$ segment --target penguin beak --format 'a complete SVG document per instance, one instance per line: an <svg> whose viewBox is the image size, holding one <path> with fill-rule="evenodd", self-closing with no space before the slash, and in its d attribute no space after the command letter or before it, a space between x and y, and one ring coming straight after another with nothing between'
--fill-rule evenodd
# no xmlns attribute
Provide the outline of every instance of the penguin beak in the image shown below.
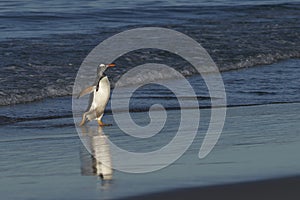
<svg viewBox="0 0 300 200"><path fill-rule="evenodd" d="M113 63L106 65L109 67L113 67L117 66Z"/></svg>

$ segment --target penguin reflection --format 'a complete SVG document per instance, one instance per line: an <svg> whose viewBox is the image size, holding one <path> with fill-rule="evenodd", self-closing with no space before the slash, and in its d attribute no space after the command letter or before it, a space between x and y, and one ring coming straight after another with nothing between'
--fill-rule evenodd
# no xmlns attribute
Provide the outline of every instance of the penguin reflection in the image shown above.
<svg viewBox="0 0 300 200"><path fill-rule="evenodd" d="M107 137L104 133L102 127L98 126L99 127L90 127L84 126L80 128L82 132L80 136L85 145L90 151L91 155L85 150L87 149L82 150L80 155L81 161L81 167L82 175L95 175L100 176L102 180L111 180L113 172L110 152L109 145L107 142Z"/></svg>

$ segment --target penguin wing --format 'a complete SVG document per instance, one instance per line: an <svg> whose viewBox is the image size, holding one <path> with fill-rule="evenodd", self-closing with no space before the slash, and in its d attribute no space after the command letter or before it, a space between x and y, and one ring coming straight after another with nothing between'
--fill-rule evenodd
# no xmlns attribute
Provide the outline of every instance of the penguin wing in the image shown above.
<svg viewBox="0 0 300 200"><path fill-rule="evenodd" d="M85 95L93 92L96 88L96 86L91 86L89 87L88 87L80 92L80 94L76 97L79 98Z"/></svg>

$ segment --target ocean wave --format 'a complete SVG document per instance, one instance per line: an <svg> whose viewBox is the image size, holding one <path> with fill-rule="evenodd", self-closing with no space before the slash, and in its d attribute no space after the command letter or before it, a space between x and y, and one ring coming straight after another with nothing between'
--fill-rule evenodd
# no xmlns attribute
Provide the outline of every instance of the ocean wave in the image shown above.
<svg viewBox="0 0 300 200"><path fill-rule="evenodd" d="M50 115L44 116L26 117L11 117L0 115L0 125L5 125L20 122L32 121L49 120L53 119L68 118L72 117L72 115L68 114L64 114L66 115ZM61 125L52 125L55 126L63 126ZM65 126L70 125L68 124L64 124Z"/></svg>
<svg viewBox="0 0 300 200"><path fill-rule="evenodd" d="M280 53L271 54L259 54L254 56L250 56L246 59L235 63L230 63L224 64L224 66L220 71L222 72L232 70L238 70L240 69L252 67L269 65L275 63L279 61L296 58L300 58L300 51L298 52L294 52L296 51L292 52L285 53L279 54Z"/></svg>
<svg viewBox="0 0 300 200"><path fill-rule="evenodd" d="M20 89L22 90L15 89L11 91L9 90L0 91L0 106L8 105L12 105L22 103L26 103L41 100L47 98L59 97L71 95L72 93L72 85L66 86L56 85L52 85L44 88L36 89Z"/></svg>
<svg viewBox="0 0 300 200"><path fill-rule="evenodd" d="M27 81L23 80L23 85L18 88L10 88L4 87L0 88L0 106L13 105L23 103L27 103L42 100L46 98L50 98L67 96L71 96L72 94L74 80L70 79L66 80L59 78L54 81L49 80L50 83L45 84L45 79L41 83L39 78L33 76L32 79ZM129 87L136 84L142 84L150 79L154 82L161 80L172 81L178 77L169 73L160 72L156 72L155 78L152 73L149 76L145 74L136 79L134 77L127 79L122 80L122 82L118 82L119 86L125 87ZM256 66L270 64L276 61L286 58L286 56L279 56L277 55L271 59L269 54L268 59L264 60L259 55L258 59L254 58L239 64L238 65L230 64L222 69L221 72L227 72L225 71L236 70ZM180 73L187 77L196 74L195 70L189 70L190 66L177 69ZM140 96L134 97L137 99L149 98L150 99L175 99L178 97L169 96L153 96L150 95L146 97ZM114 88L115 84L120 78L121 74L114 74L114 72L110 72L109 77L111 81L112 88ZM198 100L205 100L210 99L210 97L202 96L197 96ZM36 80L35 87L31 87L35 79ZM0 80L1 83L9 82L5 80ZM257 92L264 96L265 93L261 92ZM166 95L166 93L162 94Z"/></svg>

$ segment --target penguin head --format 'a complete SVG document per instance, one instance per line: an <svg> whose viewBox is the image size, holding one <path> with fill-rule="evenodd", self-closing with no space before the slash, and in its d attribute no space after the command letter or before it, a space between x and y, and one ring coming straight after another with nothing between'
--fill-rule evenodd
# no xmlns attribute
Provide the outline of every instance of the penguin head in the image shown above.
<svg viewBox="0 0 300 200"><path fill-rule="evenodd" d="M107 68L113 67L116 65L112 63L110 64L100 64L98 67L97 72L99 76L103 76L102 75Z"/></svg>

